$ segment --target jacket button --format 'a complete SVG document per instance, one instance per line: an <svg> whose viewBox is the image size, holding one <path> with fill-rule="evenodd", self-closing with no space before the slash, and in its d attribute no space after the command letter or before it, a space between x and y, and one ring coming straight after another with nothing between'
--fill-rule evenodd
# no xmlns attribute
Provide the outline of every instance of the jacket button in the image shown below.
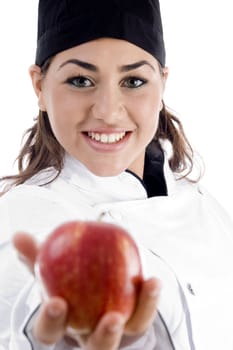
<svg viewBox="0 0 233 350"><path fill-rule="evenodd" d="M191 284L189 283L187 283L187 288L190 293L190 294L195 295L195 293Z"/></svg>

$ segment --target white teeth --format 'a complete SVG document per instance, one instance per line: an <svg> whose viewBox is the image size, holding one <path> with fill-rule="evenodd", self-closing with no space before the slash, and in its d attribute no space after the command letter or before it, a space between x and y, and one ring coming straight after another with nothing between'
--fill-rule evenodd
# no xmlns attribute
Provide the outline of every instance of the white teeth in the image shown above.
<svg viewBox="0 0 233 350"><path fill-rule="evenodd" d="M88 136L92 139L96 141L98 141L102 143L113 143L117 142L123 138L125 136L126 132L117 133L107 134L103 134L91 132L88 132Z"/></svg>

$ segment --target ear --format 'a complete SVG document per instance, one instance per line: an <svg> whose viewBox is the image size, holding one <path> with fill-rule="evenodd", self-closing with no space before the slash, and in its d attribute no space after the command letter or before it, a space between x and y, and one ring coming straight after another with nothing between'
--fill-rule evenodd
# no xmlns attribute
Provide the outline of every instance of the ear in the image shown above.
<svg viewBox="0 0 233 350"><path fill-rule="evenodd" d="M162 97L164 94L165 89L168 76L169 75L169 71L168 67L163 67L162 70ZM161 99L160 109L161 111L163 107L163 103Z"/></svg>
<svg viewBox="0 0 233 350"><path fill-rule="evenodd" d="M35 65L30 66L29 70L29 74L31 78L32 84L37 97L38 97L38 105L40 110L42 111L46 111L46 109L44 103L42 89L42 81L43 77L41 72L41 68L38 66L34 64Z"/></svg>
<svg viewBox="0 0 233 350"><path fill-rule="evenodd" d="M164 95L164 91L166 86L167 79L169 74L169 70L168 67L163 67L162 70L163 87L163 93ZM160 105L160 112L163 108L163 100L161 100Z"/></svg>
<svg viewBox="0 0 233 350"><path fill-rule="evenodd" d="M164 82L164 86L165 86L169 73L169 68L167 67L163 67L162 69L162 73Z"/></svg>

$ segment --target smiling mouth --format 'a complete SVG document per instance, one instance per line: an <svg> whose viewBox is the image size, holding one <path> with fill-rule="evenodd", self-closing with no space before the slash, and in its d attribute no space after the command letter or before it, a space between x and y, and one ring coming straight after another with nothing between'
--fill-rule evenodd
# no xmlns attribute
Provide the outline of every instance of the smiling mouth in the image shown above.
<svg viewBox="0 0 233 350"><path fill-rule="evenodd" d="M111 133L107 134L105 133L89 132L84 133L90 138L95 141L98 142L105 144L111 144L116 143L120 141L125 137L128 132Z"/></svg>

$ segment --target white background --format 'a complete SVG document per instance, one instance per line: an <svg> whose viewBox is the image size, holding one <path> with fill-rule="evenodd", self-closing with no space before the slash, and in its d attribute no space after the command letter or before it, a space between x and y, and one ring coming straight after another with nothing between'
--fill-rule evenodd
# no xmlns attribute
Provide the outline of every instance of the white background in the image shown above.
<svg viewBox="0 0 233 350"><path fill-rule="evenodd" d="M206 171L202 181L233 217L233 191L232 180L233 174L232 159L233 139L232 134L233 122L232 102L233 66L233 28L231 4L231 0L161 0L161 7L163 15L164 31L167 53L167 64L170 70L170 74L165 95L165 101L167 105L177 112L183 123L187 135L193 146L201 155L205 163ZM0 176L14 171L13 162L18 153L23 132L33 123L33 119L37 113L37 102L33 92L28 74L28 66L34 62L36 43L36 22L37 0L13 0L0 2L0 80Z"/></svg>

